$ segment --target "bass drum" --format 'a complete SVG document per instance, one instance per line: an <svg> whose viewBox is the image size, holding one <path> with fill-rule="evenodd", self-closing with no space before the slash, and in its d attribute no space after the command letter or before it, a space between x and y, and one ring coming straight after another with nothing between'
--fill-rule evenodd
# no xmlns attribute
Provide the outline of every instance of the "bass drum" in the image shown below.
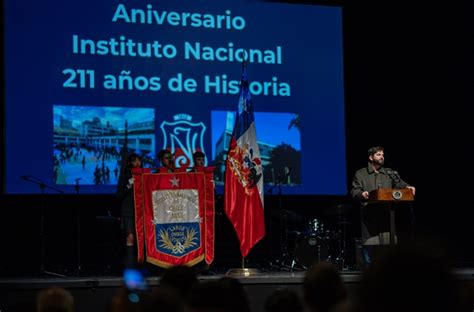
<svg viewBox="0 0 474 312"><path fill-rule="evenodd" d="M310 235L303 238L298 242L295 248L294 255L296 262L300 266L305 269L309 269L313 265L320 262L330 262L330 256L328 243L323 239L319 237L314 235Z"/></svg>

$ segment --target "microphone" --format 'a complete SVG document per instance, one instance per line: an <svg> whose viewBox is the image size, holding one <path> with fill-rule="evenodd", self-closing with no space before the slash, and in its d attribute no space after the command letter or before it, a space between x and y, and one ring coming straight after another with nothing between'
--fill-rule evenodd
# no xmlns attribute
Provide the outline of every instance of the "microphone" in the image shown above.
<svg viewBox="0 0 474 312"><path fill-rule="evenodd" d="M387 174L389 175L391 179L396 181L400 180L400 177L397 171L391 170L387 170Z"/></svg>
<svg viewBox="0 0 474 312"><path fill-rule="evenodd" d="M32 177L29 175L24 175L20 177L25 180L27 180L25 179Z"/></svg>
<svg viewBox="0 0 474 312"><path fill-rule="evenodd" d="M77 182L81 180L83 178L79 178L75 179L75 182Z"/></svg>

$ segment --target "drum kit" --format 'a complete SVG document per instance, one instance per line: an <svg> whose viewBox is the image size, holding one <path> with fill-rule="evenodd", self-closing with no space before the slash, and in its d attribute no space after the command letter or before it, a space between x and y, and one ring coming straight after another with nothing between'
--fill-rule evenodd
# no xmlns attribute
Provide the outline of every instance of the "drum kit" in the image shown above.
<svg viewBox="0 0 474 312"><path fill-rule="evenodd" d="M294 258L296 263L304 269L307 269L316 263L323 262L328 262L336 264L342 269L346 268L346 239L347 225L351 223L345 220L345 213L350 207L346 205L340 205L328 208L325 212L326 214L337 215L337 225L336 229L331 229L324 224L321 219L312 219L308 222L306 231L300 233L299 237L297 237L294 252Z"/></svg>

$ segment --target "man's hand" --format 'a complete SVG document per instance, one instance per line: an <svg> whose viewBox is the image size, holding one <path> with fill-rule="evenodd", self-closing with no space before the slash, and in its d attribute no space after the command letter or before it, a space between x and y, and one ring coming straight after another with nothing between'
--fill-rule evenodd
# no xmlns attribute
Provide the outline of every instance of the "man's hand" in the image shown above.
<svg viewBox="0 0 474 312"><path fill-rule="evenodd" d="M367 200L369 197L369 192L367 191L363 191L361 195L363 199Z"/></svg>
<svg viewBox="0 0 474 312"><path fill-rule="evenodd" d="M411 186L407 186L406 188L411 190L412 194L415 195L416 191L415 187Z"/></svg>

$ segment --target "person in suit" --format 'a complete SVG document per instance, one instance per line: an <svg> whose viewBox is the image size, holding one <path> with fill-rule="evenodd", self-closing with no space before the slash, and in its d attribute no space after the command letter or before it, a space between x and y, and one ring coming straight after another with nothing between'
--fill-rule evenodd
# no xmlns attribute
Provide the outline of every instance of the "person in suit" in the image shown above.
<svg viewBox="0 0 474 312"><path fill-rule="evenodd" d="M385 162L384 148L379 146L371 147L368 151L368 165L356 171L352 183L351 196L355 202L359 204L361 209L361 233L363 249L363 259L365 265L369 265L372 261L373 248L367 246L389 245L389 210L374 204L368 204L369 192L377 189L386 188L409 188L414 195L417 189L401 179L397 172L384 166Z"/></svg>

